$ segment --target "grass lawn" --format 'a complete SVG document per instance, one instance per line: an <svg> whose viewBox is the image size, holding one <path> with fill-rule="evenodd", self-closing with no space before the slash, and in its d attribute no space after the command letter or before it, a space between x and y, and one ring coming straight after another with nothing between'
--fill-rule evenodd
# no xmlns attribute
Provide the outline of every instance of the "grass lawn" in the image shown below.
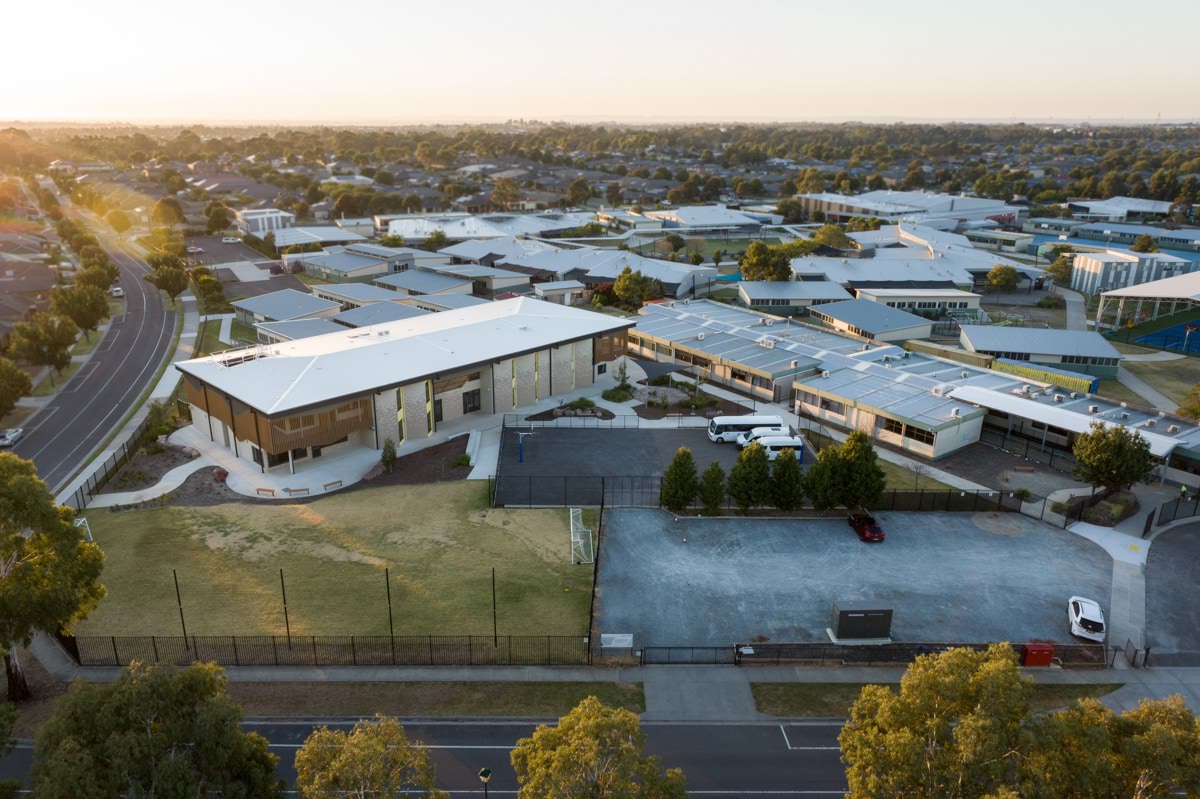
<svg viewBox="0 0 1200 799"><path fill-rule="evenodd" d="M853 683L752 683L751 687L758 712L780 717L803 717L848 718L850 707L858 697L865 684ZM1030 706L1034 712L1048 711L1068 705L1077 699L1103 696L1120 688L1121 684L1035 684Z"/></svg>
<svg viewBox="0 0 1200 799"><path fill-rule="evenodd" d="M204 507L167 507L115 513L98 508L86 513L94 535L107 555L103 577L109 595L77 630L80 635L178 635L180 628L171 569L177 569L189 635L284 634L279 569L284 569L292 634L377 635L389 632L384 568L389 566L396 634L492 634L491 569L496 571L499 634L504 635L585 635L593 568L570 565L568 510L488 509L485 482L463 481L424 485L370 488L330 495L306 504L230 503Z"/></svg>
<svg viewBox="0 0 1200 799"><path fill-rule="evenodd" d="M739 293L737 288L724 288L708 293L705 298L717 300L723 299L732 300L737 300Z"/></svg>
<svg viewBox="0 0 1200 799"><path fill-rule="evenodd" d="M249 343L255 343L257 340L257 331L252 327L234 318L231 324L230 334L232 339L236 342Z"/></svg>
<svg viewBox="0 0 1200 799"><path fill-rule="evenodd" d="M1099 380L1098 395L1118 402L1128 402L1143 407L1147 407L1149 402L1115 379Z"/></svg>
<svg viewBox="0 0 1200 799"><path fill-rule="evenodd" d="M230 345L222 343L219 338L221 323L219 319L202 322L199 341L200 345L194 355L199 357L228 349Z"/></svg>
<svg viewBox="0 0 1200 799"><path fill-rule="evenodd" d="M1019 316L1031 323L1044 323L1055 329L1066 329L1067 313L1065 307L1048 309L1030 305L1010 305L986 303L986 297L981 306L988 314L997 314L1001 313ZM993 315L993 321L998 321L1000 317Z"/></svg>
<svg viewBox="0 0 1200 799"><path fill-rule="evenodd" d="M1140 378L1178 404L1183 402L1191 388L1200 383L1200 359L1193 357L1186 357L1181 359L1166 361L1124 361L1120 367Z"/></svg>
<svg viewBox="0 0 1200 799"><path fill-rule="evenodd" d="M61 374L56 374L51 371L43 380L34 386L30 396L35 397L45 397L54 393L83 366L83 362L73 361L68 366Z"/></svg>
<svg viewBox="0 0 1200 799"><path fill-rule="evenodd" d="M420 682L379 684L350 682L288 683L238 683L229 683L228 694L241 705L246 716L285 718L371 717L377 713L404 718L493 716L500 717L556 718L566 714L587 696L595 696L606 704L640 713L646 708L641 683L605 682Z"/></svg>
<svg viewBox="0 0 1200 799"><path fill-rule="evenodd" d="M1112 346L1120 352L1124 354L1131 354L1135 355L1148 354L1153 354L1159 352L1158 350L1137 345L1130 344L1122 342L1111 341Z"/></svg>
<svg viewBox="0 0 1200 799"><path fill-rule="evenodd" d="M21 427L23 423L31 417L39 408L32 406L22 406L18 405L11 413L4 417L0 418L0 429L5 429L15 427Z"/></svg>
<svg viewBox="0 0 1200 799"><path fill-rule="evenodd" d="M79 356L86 355L92 352L102 339L102 335L98 330L84 336L80 336L77 340L71 351L72 356Z"/></svg>
<svg viewBox="0 0 1200 799"><path fill-rule="evenodd" d="M308 286L319 285L325 285L330 282L303 272L301 272L294 275L299 281Z"/></svg>

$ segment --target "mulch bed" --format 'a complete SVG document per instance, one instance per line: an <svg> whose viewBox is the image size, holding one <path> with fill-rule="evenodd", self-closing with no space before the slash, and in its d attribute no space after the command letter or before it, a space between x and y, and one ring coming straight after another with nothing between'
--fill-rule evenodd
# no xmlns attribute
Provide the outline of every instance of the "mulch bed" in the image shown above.
<svg viewBox="0 0 1200 799"><path fill-rule="evenodd" d="M724 415L739 415L752 413L754 409L750 406L743 405L721 398L719 406L708 408L696 414L689 408L671 404L665 409L660 406L650 406L643 404L634 406L635 413L640 417L646 419L662 419L668 416L685 415L683 416L697 415L709 418Z"/></svg>
<svg viewBox="0 0 1200 799"><path fill-rule="evenodd" d="M101 492L109 494L141 490L155 485L169 471L192 460L193 456L187 454L180 448L168 445L162 452L151 454L139 451L106 482Z"/></svg>
<svg viewBox="0 0 1200 799"><path fill-rule="evenodd" d="M551 421L558 418L568 417L585 418L611 419L615 418L615 414L604 408L594 407L582 412L571 409L550 409L524 418L528 421Z"/></svg>

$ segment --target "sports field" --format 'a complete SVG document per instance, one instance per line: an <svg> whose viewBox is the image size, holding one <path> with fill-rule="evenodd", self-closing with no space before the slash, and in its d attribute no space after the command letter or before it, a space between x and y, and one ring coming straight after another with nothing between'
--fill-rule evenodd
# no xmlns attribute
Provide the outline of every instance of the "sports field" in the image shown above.
<svg viewBox="0 0 1200 799"><path fill-rule="evenodd" d="M492 567L496 572L498 630L501 635L585 635L593 567L570 564L568 510L512 510L487 508L487 482L458 482L374 488L333 495L305 504L232 503L203 507L172 507L116 513L98 509L85 514L107 557L103 578L110 594L76 632L83 635L179 635L181 627L171 569L177 570L188 635L285 634L280 573L283 569L291 634L342 635L386 635L389 629L385 569L389 569L395 632L399 634L492 634Z"/></svg>
<svg viewBox="0 0 1200 799"><path fill-rule="evenodd" d="M1137 337L1133 342L1163 349L1194 354L1200 354L1200 319L1196 319Z"/></svg>

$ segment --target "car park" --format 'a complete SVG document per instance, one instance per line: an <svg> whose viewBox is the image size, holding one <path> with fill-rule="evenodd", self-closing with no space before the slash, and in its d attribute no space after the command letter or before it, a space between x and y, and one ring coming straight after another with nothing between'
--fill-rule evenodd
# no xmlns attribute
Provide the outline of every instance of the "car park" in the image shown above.
<svg viewBox="0 0 1200 799"><path fill-rule="evenodd" d="M23 437L23 429L19 428L11 428L3 431L0 435L0 448L11 448Z"/></svg>
<svg viewBox="0 0 1200 799"><path fill-rule="evenodd" d="M1068 617L1071 633L1075 636L1098 642L1104 642L1106 634L1106 626L1103 612L1100 606L1096 601L1079 596L1072 596L1068 603Z"/></svg>
<svg viewBox="0 0 1200 799"><path fill-rule="evenodd" d="M782 426L767 426L754 428L737 436L736 442L740 447L744 448L754 441L767 436L789 436L791 432L790 428Z"/></svg>
<svg viewBox="0 0 1200 799"><path fill-rule="evenodd" d="M875 518L870 514L864 511L849 513L848 521L862 542L881 542L885 540L885 534Z"/></svg>
<svg viewBox="0 0 1200 799"><path fill-rule="evenodd" d="M110 289L110 295L115 298L125 297L124 289L118 286L115 286Z"/></svg>

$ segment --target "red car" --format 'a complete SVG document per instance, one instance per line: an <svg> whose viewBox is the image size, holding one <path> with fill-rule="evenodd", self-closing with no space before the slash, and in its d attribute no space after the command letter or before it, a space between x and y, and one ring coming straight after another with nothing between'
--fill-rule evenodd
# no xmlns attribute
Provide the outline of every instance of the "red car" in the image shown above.
<svg viewBox="0 0 1200 799"><path fill-rule="evenodd" d="M865 512L851 512L848 518L849 523L862 542L882 542L885 538L885 534L872 515Z"/></svg>

